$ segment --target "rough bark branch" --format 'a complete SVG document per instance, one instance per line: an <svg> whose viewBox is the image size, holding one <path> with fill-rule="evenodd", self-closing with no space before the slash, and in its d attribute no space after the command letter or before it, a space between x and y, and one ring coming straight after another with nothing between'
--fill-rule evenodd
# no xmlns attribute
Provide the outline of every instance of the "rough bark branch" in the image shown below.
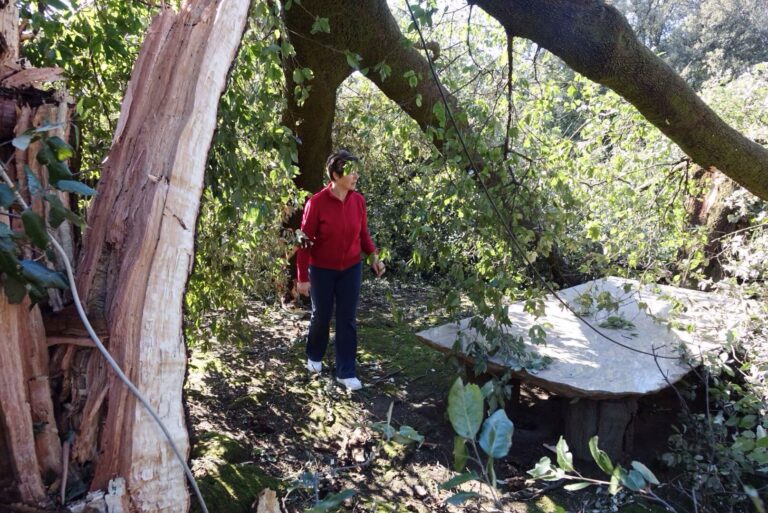
<svg viewBox="0 0 768 513"><path fill-rule="evenodd" d="M646 118L677 144L698 164L705 168L715 167L760 198L768 200L768 149L746 138L727 124L701 100L677 73L640 42L623 15L619 11L599 0L468 0L499 21L509 34L529 39L561 58L568 66L592 80L611 88L634 105Z"/></svg>

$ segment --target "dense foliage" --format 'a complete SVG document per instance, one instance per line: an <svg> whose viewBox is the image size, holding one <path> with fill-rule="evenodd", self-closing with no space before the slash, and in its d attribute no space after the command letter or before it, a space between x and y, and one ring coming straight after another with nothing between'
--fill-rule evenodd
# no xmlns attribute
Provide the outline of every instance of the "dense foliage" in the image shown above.
<svg viewBox="0 0 768 513"><path fill-rule="evenodd" d="M526 41L512 40L489 18L465 6L420 2L419 18L441 50L437 65L442 82L457 97L458 113L468 122L467 141L483 168L467 170L455 151L438 152L431 140L446 135L438 129L427 134L358 72L343 84L336 112L335 147L348 147L365 158L365 170L358 186L368 199L371 229L395 280L422 279L441 290L439 307L454 316L470 314L507 322L504 306L509 300L526 300L530 311L541 314L544 282L561 286L608 274L722 291L761 302L765 314L768 206L739 188L715 201L724 205L720 215L732 226L726 233L696 220L695 205L705 201L722 176L700 169L620 97L574 73L553 56ZM219 126L211 151L198 231L196 264L187 295L190 342L207 342L207 336L243 316L245 302L254 298L276 303L293 246L291 234L283 233L283 222L303 204L305 194L295 188L297 138L280 123L287 90L280 61L292 55L276 2L254 1L250 23L219 111ZM712 510L746 503L745 486L761 487L768 472L765 318L755 322L703 367L697 384L683 394L705 394L706 414L686 407L664 462L683 471L675 481L678 487ZM722 2L659 2L628 0L619 3L644 40L700 88L702 96L736 129L764 145L768 139L768 73L765 10L749 0ZM64 66L76 103L80 170L95 173L109 146L123 90L152 8L140 2L101 0L81 4L21 2L32 38L24 47L25 56L36 66ZM539 368L547 362L500 332L488 333L493 345L477 351L481 371L485 356L504 350L516 357L520 367ZM414 28L401 5L392 5L408 38L416 43ZM546 331L537 326L527 337L537 343L546 341ZM312 71L303 72L294 82L311 85ZM444 106L437 106L435 114L449 127Z"/></svg>

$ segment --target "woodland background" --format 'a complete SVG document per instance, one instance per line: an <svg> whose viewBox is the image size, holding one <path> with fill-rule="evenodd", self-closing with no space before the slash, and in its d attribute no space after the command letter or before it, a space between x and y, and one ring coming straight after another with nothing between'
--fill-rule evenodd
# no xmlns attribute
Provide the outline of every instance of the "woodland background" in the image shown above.
<svg viewBox="0 0 768 513"><path fill-rule="evenodd" d="M356 47L376 44L356 39L359 26L373 35L385 25L378 13L334 25L338 2L255 1L219 107L215 134L209 151L195 242L195 265L185 295L184 331L189 350L188 419L196 448L221 439L251 453L246 459L285 483L304 475L305 461L276 471L237 430L205 418L206 403L219 415L245 394L239 389L225 393L200 386L212 376L230 383L254 364L237 358L299 358L301 328L279 311L291 296L290 259L295 240L292 231L306 197L322 183L322 162L328 146L348 148L365 159L359 187L368 200L370 228L389 270L384 283L367 284L368 307L387 314L367 327L370 340L384 322L383 340L412 340L413 327L473 314L500 317L508 300L527 300L535 311L545 292L538 275L561 288L608 274L705 290L758 301L765 312L768 268L768 204L714 168L702 168L619 95L573 71L562 60L527 39L512 36L483 10L460 2L422 1L412 5L437 71L460 120L469 150L483 168L468 170L443 103L430 103L434 127L426 129L413 116L428 100L419 91L433 78L410 68L405 56L394 55L370 63ZM666 489L681 511L764 511L768 472L766 323L763 315L708 360L681 393L691 407L682 409L664 450L645 463L664 475ZM151 2L50 0L46 2L18 2L22 26L21 54L34 68L63 67L72 104L69 167L79 181L96 189L104 159L112 144L126 87L150 21L163 8ZM613 4L627 19L640 41L666 62L733 128L759 145L768 146L768 6L764 0L619 0ZM198 450L197 476L230 490L226 505L238 500L247 506L218 506L218 511L246 511L258 490L247 485L243 494L223 476L234 461L205 459ZM387 3L411 50L421 51L418 34L404 2ZM396 496L370 504L361 498L330 506L370 512L407 503ZM632 494L608 500L588 491L584 503L605 512L632 502ZM322 504L311 486L294 494L286 507L296 511ZM396 103L376 86L396 77L412 95ZM522 368L535 369L544 363L515 347ZM90 224L88 196L82 196L71 207ZM70 499L80 498L89 484L88 468L83 467L80 488L68 491ZM259 350L269 339L292 348L285 354ZM332 140L313 141L314 126L323 122ZM446 376L435 399L442 410L450 381ZM316 34L318 50L298 49ZM496 394L503 399L506 382L495 380ZM299 19L311 20L308 33L299 31ZM480 193L478 178L489 185L490 196ZM202 398L218 395L220 402L208 404ZM344 487L337 483L326 490L331 495ZM566 498L560 508L577 510ZM430 510L450 507L435 501ZM450 364L438 362L449 376ZM498 214L489 197L502 206Z"/></svg>

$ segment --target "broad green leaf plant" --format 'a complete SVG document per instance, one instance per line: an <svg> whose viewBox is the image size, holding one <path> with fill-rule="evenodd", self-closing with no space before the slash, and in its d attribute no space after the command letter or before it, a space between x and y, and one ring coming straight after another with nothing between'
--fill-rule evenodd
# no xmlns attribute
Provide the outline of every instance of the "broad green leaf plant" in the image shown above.
<svg viewBox="0 0 768 513"><path fill-rule="evenodd" d="M453 490L466 483L474 481L482 482L489 486L494 502L498 503L497 479L493 461L506 457L511 448L514 426L502 408L484 418L485 402L481 388L474 384L464 384L461 378L457 378L450 390L448 400L448 416L456 434L454 441L454 471L463 472L440 485L440 489ZM482 497L477 491L458 491L445 501L450 504L457 505L469 500ZM464 471L470 464L476 468Z"/></svg>

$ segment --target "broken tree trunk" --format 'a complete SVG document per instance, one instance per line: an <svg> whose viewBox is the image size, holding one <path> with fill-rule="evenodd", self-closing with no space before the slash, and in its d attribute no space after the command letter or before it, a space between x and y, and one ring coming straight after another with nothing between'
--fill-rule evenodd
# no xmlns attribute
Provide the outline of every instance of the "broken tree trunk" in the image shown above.
<svg viewBox="0 0 768 513"><path fill-rule="evenodd" d="M17 500L29 505L43 505L47 499L45 486L55 483L61 476L61 448L49 381L49 354L40 308L31 306L28 297L20 304L10 304L0 291L0 382L0 468L9 469L9 479L0 478L0 499ZM0 136L4 143L32 128L45 124L62 123L58 134L64 138L70 110L65 93L35 89L39 82L59 80L60 76L45 69L25 68L18 63L18 12L13 2L5 2L0 12ZM22 196L39 214L48 206L38 198L33 201L26 187L25 164L43 185L47 185L47 169L36 161L35 156L40 146L38 141L23 150L5 146L0 154L2 161L8 163L4 171L19 185ZM65 222L57 230L61 240L71 240L71 226ZM19 218L2 219L15 229L22 229ZM45 256L26 248L26 258L40 258ZM51 294L51 305L60 303L61 295ZM68 203L68 196L62 193L59 198Z"/></svg>
<svg viewBox="0 0 768 513"><path fill-rule="evenodd" d="M207 153L216 123L217 106L246 24L249 0L189 0L178 14L164 10L152 22L126 92L119 123L89 218L89 228L78 270L78 288L92 315L105 318L110 336L108 346L115 358L160 415L182 452L189 449L182 405L182 386L185 374L186 354L182 331L183 292L193 263L194 237ZM102 400L106 408L106 420L96 414L84 416L78 433L100 433L100 443L91 490L104 489L112 478L125 477L131 502L138 511L186 511L189 504L183 471L158 427L112 371L100 372L101 365L90 365L93 375L89 375L87 411L98 412Z"/></svg>
<svg viewBox="0 0 768 513"><path fill-rule="evenodd" d="M42 322L33 322L40 317L38 308L29 312L28 299L22 305L10 305L4 294L0 293L0 326L2 326L2 340L0 340L0 440L4 439L5 443L0 449L0 465L9 471L10 482L5 483L5 475L0 481L0 492L5 500L19 500L26 504L41 505L45 502L46 496L36 449L32 413L24 368L24 355L28 343L29 325L33 323L42 328Z"/></svg>

